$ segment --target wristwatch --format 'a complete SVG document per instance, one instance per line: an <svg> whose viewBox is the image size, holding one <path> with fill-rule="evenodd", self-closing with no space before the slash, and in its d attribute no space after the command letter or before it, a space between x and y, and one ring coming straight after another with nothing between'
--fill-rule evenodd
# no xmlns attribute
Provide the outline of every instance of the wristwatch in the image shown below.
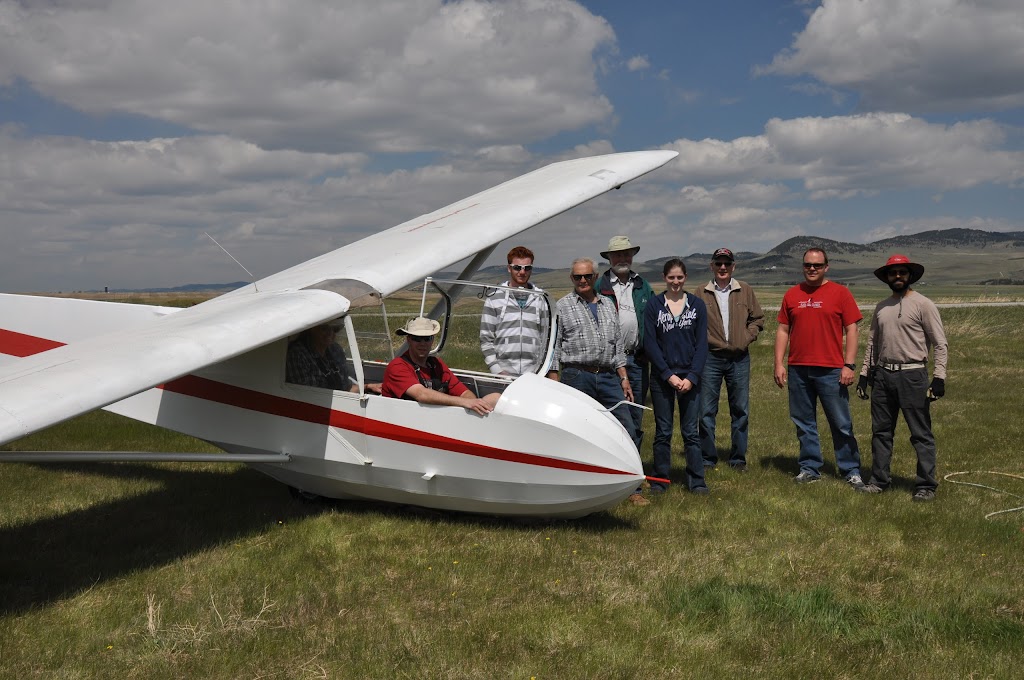
<svg viewBox="0 0 1024 680"><path fill-rule="evenodd" d="M856 372L856 365L851 363L845 363L844 366L852 371Z"/></svg>

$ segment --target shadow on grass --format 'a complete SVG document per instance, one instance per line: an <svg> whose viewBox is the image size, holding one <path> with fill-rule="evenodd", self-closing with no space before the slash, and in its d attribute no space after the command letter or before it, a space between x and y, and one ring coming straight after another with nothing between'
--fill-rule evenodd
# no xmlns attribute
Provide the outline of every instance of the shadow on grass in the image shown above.
<svg viewBox="0 0 1024 680"><path fill-rule="evenodd" d="M777 455L775 456L764 456L760 458L760 466L764 469L774 469L787 475L794 476L800 472L796 456L787 456ZM823 476L836 476L837 472L835 465L826 459L819 473Z"/></svg>
<svg viewBox="0 0 1024 680"><path fill-rule="evenodd" d="M66 597L137 570L163 565L204 550L269 530L277 524L316 516L333 510L342 514L385 514L400 517L435 520L439 523L531 530L571 522L573 527L598 532L635 528L635 523L602 512L579 520L521 520L455 513L370 502L292 500L285 486L247 467L229 471L174 470L158 466L102 463L50 466L44 468L115 478L159 482L161 488L64 514L0 530L0 615L15 614Z"/></svg>

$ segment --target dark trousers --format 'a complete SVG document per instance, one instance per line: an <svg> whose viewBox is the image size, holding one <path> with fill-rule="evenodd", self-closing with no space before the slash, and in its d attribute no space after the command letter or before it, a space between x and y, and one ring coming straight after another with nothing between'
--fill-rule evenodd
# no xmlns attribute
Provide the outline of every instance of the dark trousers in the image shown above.
<svg viewBox="0 0 1024 680"><path fill-rule="evenodd" d="M699 424L701 394L699 385L686 393L678 392L658 376L651 376L650 391L656 426L653 449L654 477L669 478L671 467L671 446L673 434L673 418L676 405L679 405L679 425L682 437L686 464L686 482L689 490L705 487L704 466L699 437Z"/></svg>
<svg viewBox="0 0 1024 680"><path fill-rule="evenodd" d="M884 489L891 483L890 471L895 427L901 411L910 431L910 441L917 454L917 475L915 486L917 490L935 490L937 486L936 473L936 448L931 428L930 409L927 397L928 381L927 369L916 369L893 372L878 367L875 371L874 383L871 394L872 438L873 463L870 482Z"/></svg>

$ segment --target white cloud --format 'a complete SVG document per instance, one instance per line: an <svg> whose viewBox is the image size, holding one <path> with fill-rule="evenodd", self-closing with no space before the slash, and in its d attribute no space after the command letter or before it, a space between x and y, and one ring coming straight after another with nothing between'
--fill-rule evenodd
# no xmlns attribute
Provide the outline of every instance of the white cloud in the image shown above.
<svg viewBox="0 0 1024 680"><path fill-rule="evenodd" d="M614 34L608 23L570 0L511 0L507 2L420 0L271 0L259 3L211 3L204 0L113 0L82 5L0 3L0 85L22 79L44 95L90 114L139 114L204 132L227 134L265 147L323 151L414 151L525 143L607 120L613 109L595 85L595 52L614 47Z"/></svg>
<svg viewBox="0 0 1024 680"><path fill-rule="evenodd" d="M903 114L878 113L854 116L813 117L768 121L763 136L738 138L731 141L708 139L698 141L681 139L667 146L680 152L680 156L670 167L670 171L692 183L710 184L757 181L801 181L811 198L828 198L923 187L944 191L974 187L983 183L1012 185L1024 176L1024 153L1004 150L1005 130L991 121L983 120L947 125L935 124Z"/></svg>
<svg viewBox="0 0 1024 680"><path fill-rule="evenodd" d="M863 109L913 112L1010 109L1024 105L1024 13L1018 0L824 0L790 48L775 56L771 64L756 72L792 75L809 74L831 87L851 89L861 93Z"/></svg>
<svg viewBox="0 0 1024 680"><path fill-rule="evenodd" d="M627 69L632 72L643 70L650 68L650 62L646 55L638 55L631 58L627 61Z"/></svg>

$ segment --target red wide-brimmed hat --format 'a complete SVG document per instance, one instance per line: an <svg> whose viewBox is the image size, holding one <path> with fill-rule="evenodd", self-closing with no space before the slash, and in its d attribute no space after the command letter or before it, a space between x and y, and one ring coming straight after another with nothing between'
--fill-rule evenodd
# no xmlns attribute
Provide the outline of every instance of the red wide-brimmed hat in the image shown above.
<svg viewBox="0 0 1024 680"><path fill-rule="evenodd" d="M875 277L888 284L887 271L889 267L898 265L907 267L910 273L908 284L912 284L919 280L923 275L924 269L923 265L911 262L909 258L901 254L894 254L888 259L884 265L874 271Z"/></svg>

